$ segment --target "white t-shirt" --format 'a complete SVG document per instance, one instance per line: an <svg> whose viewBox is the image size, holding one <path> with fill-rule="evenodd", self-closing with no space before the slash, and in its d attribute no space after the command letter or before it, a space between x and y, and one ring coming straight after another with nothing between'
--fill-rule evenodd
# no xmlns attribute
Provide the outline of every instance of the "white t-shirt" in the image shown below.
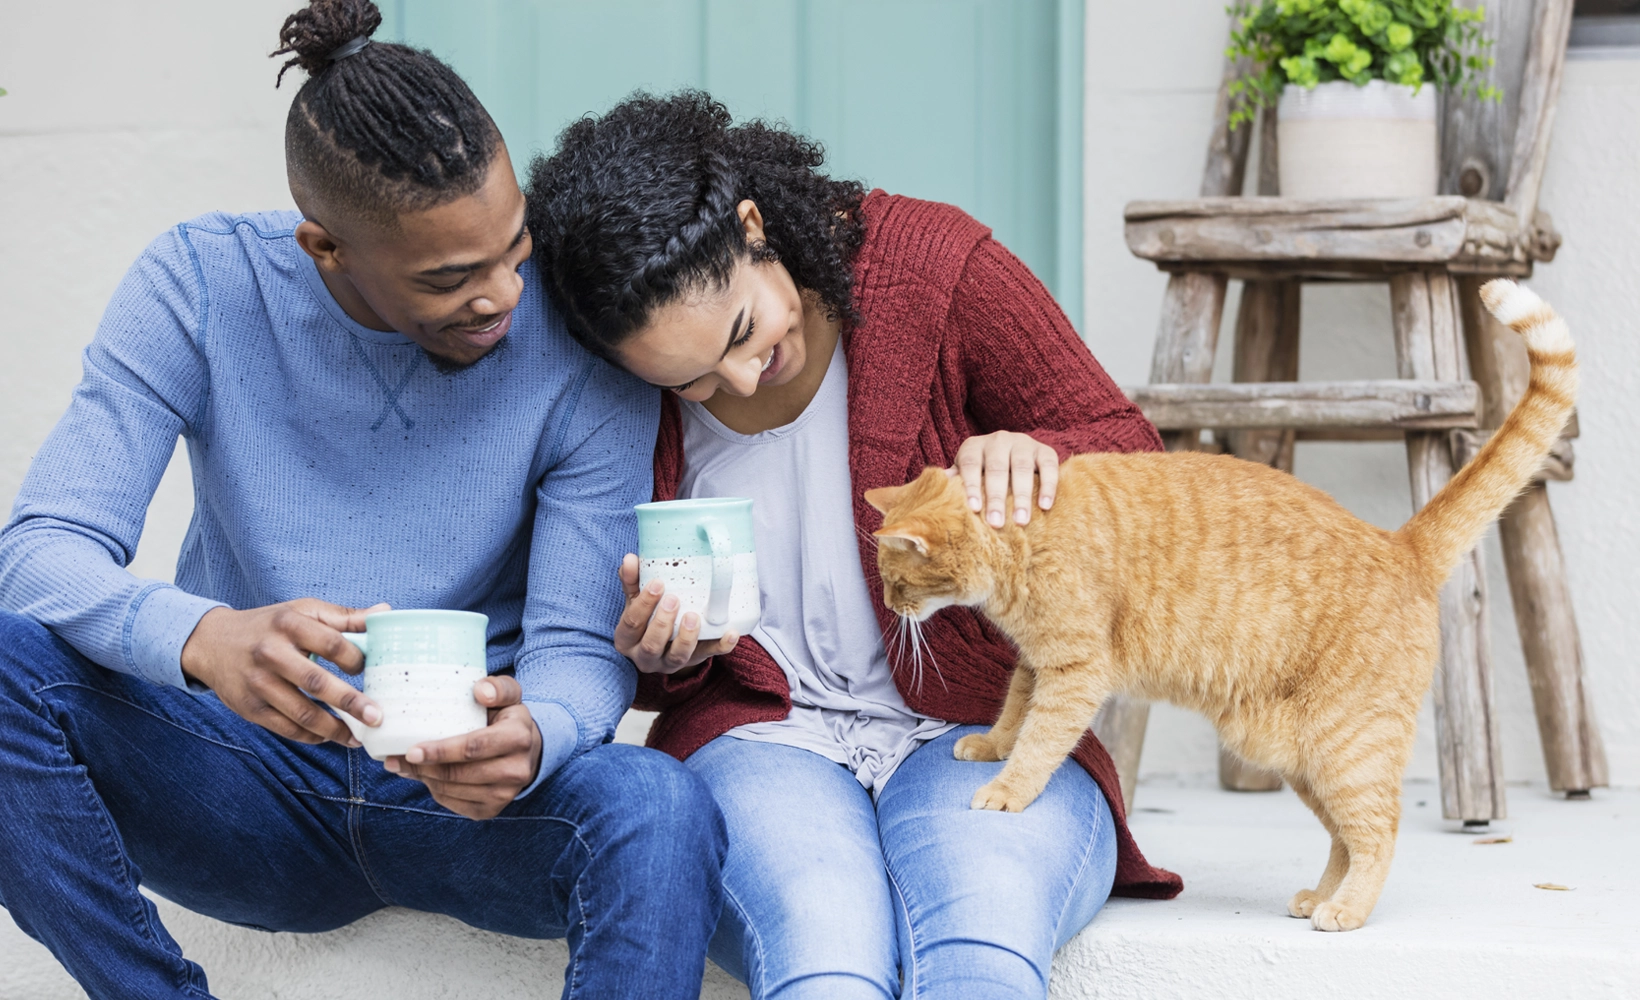
<svg viewBox="0 0 1640 1000"><path fill-rule="evenodd" d="M698 403L682 401L684 465L678 497L751 497L763 618L751 635L786 673L794 705L787 720L745 724L730 730L728 736L802 747L850 768L862 785L875 794L915 747L948 731L953 725L909 710L896 687L859 556L848 458L847 369L841 348L834 351L817 395L794 422L771 430L746 436L728 428Z"/></svg>

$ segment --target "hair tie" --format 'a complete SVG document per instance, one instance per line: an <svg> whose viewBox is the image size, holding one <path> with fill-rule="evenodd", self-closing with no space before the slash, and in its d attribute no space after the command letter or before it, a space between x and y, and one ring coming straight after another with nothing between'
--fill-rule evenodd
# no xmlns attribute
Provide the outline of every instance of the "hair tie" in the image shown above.
<svg viewBox="0 0 1640 1000"><path fill-rule="evenodd" d="M331 63L335 63L355 54L365 48L372 40L366 35L361 35L350 40L337 47L329 55L327 60Z"/></svg>

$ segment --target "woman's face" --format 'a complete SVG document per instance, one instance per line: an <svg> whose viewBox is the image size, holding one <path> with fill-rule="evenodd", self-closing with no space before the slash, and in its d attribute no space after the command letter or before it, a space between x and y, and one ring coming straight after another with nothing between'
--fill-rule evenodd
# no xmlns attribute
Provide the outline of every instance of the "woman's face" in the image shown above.
<svg viewBox="0 0 1640 1000"><path fill-rule="evenodd" d="M762 385L785 385L802 372L806 360L803 299L786 268L778 263L753 263L747 259L737 265L727 286L687 294L654 311L647 323L615 349L622 366L639 377L691 401L705 401L721 390L736 396L751 396ZM750 242L764 239L762 220L753 201L742 201L739 212Z"/></svg>

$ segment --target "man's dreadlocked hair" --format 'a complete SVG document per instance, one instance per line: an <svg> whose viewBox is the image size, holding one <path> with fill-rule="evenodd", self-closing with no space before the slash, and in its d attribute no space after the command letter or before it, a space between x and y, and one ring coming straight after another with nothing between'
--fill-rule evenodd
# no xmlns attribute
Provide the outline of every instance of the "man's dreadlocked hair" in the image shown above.
<svg viewBox="0 0 1640 1000"><path fill-rule="evenodd" d="M295 96L287 119L285 156L294 184L329 206L390 223L401 211L424 209L473 192L482 186L501 143L500 132L472 92L453 70L429 52L397 44L368 42L383 18L370 0L312 0L308 7L288 16L280 31L281 47L272 55L293 54L280 70L279 81L293 65L305 70L309 78ZM338 49L364 46L337 58Z"/></svg>

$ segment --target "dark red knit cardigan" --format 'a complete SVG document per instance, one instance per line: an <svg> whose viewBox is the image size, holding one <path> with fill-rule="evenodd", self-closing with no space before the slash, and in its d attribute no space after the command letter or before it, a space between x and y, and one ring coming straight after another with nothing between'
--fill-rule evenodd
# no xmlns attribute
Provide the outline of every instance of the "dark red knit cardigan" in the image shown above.
<svg viewBox="0 0 1640 1000"><path fill-rule="evenodd" d="M905 483L929 466L951 466L960 443L971 436L1003 429L1027 433L1066 456L1084 452L1157 450L1162 445L1154 428L1113 383L1039 281L976 221L957 208L873 191L861 205L866 235L855 264L855 304L862 321L842 341L848 368L849 455L856 523L866 534L881 526L881 516L861 498L868 488ZM709 661L684 679L643 675L636 707L659 711L647 743L682 760L735 725L786 718L791 708L789 685L781 669L755 641L744 637L731 654ZM909 707L930 717L961 723L991 724L1004 699L1017 653L1008 640L970 608L943 609L923 625L942 683L910 684L908 671L896 671L896 681ZM1114 894L1169 899L1183 888L1179 876L1148 864L1130 835L1113 762L1090 730L1073 755L1101 786L1116 820L1118 855ZM683 469L681 422L676 400L666 394L655 458L655 498L675 498ZM874 550L864 539L838 538L839 545L856 544L871 592L882 591ZM886 636L895 616L878 602L876 614Z"/></svg>

